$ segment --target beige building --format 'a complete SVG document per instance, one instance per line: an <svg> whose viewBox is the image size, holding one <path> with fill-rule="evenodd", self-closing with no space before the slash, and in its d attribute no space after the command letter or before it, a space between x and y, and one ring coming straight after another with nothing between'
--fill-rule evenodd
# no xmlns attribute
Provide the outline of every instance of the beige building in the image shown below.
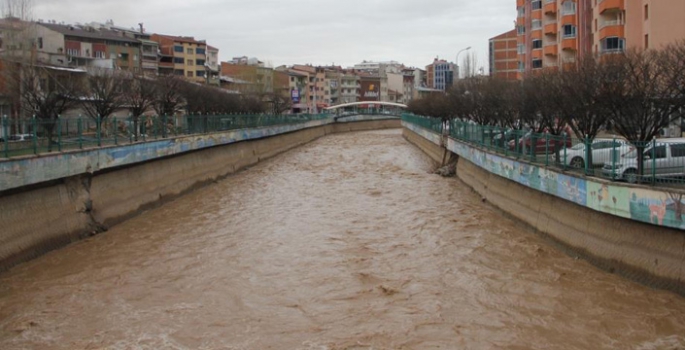
<svg viewBox="0 0 685 350"><path fill-rule="evenodd" d="M649 48L659 48L676 41L685 39L685 1L681 0L627 0L625 3L625 36L628 47L634 47L642 49Z"/></svg>

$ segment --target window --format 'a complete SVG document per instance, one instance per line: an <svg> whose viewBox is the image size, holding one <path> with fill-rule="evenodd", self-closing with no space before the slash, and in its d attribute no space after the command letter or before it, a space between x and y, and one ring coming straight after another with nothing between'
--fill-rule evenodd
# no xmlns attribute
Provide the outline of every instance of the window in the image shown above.
<svg viewBox="0 0 685 350"><path fill-rule="evenodd" d="M541 29L542 27L542 22L541 20L533 19L531 25L531 29L534 30Z"/></svg>
<svg viewBox="0 0 685 350"><path fill-rule="evenodd" d="M182 70L174 70L174 74L178 76L182 76L184 75L184 71Z"/></svg>
<svg viewBox="0 0 685 350"><path fill-rule="evenodd" d="M202 55L206 54L206 50L203 48L197 48L196 50L196 54L201 55Z"/></svg>
<svg viewBox="0 0 685 350"><path fill-rule="evenodd" d="M38 39L38 47L39 49L43 49L43 39L44 38L40 37Z"/></svg>
<svg viewBox="0 0 685 350"><path fill-rule="evenodd" d="M647 49L649 48L649 34L645 34L644 45L646 50Z"/></svg>
<svg viewBox="0 0 685 350"><path fill-rule="evenodd" d="M190 66L194 65L194 61L190 59L187 60L187 65Z"/></svg>
<svg viewBox="0 0 685 350"><path fill-rule="evenodd" d="M182 46L174 46L174 51L176 52L183 53L184 51Z"/></svg>
<svg viewBox="0 0 685 350"><path fill-rule="evenodd" d="M517 49L517 53L520 54L524 54L525 52L525 45L523 44L518 44Z"/></svg>
<svg viewBox="0 0 685 350"><path fill-rule="evenodd" d="M524 71L525 69L525 63L519 61L518 64L518 70L520 71Z"/></svg>
<svg viewBox="0 0 685 350"><path fill-rule="evenodd" d="M104 51L95 51L95 58L104 59L106 56Z"/></svg>
<svg viewBox="0 0 685 350"><path fill-rule="evenodd" d="M674 157L685 157L685 144L672 144L671 147L671 156Z"/></svg>
<svg viewBox="0 0 685 350"><path fill-rule="evenodd" d="M517 26L517 33L518 35L522 35L525 34L525 26Z"/></svg>
<svg viewBox="0 0 685 350"><path fill-rule="evenodd" d="M653 154L655 159L661 159L666 158L666 145L662 145L660 146L656 146L655 148L648 150L645 152L645 156L650 157L650 159Z"/></svg>
<svg viewBox="0 0 685 350"><path fill-rule="evenodd" d="M79 56L79 50L75 49L67 49L67 55L70 56Z"/></svg>
<svg viewBox="0 0 685 350"><path fill-rule="evenodd" d="M573 1L565 1L562 5L562 15L569 15L576 14L576 3Z"/></svg>
<svg viewBox="0 0 685 350"><path fill-rule="evenodd" d="M135 54L133 56L133 61L138 61L138 56L139 55Z"/></svg>
<svg viewBox="0 0 685 350"><path fill-rule="evenodd" d="M542 47L542 40L538 39L532 41L532 48L535 49L541 49Z"/></svg>
<svg viewBox="0 0 685 350"><path fill-rule="evenodd" d="M532 60L532 67L533 69L537 69L542 68L543 64L541 59L536 59Z"/></svg>
<svg viewBox="0 0 685 350"><path fill-rule="evenodd" d="M517 16L520 17L525 17L525 7L522 6L517 8Z"/></svg>
<svg viewBox="0 0 685 350"><path fill-rule="evenodd" d="M200 66L204 66L205 64L205 60L198 60L200 59L196 60L196 65Z"/></svg>
<svg viewBox="0 0 685 350"><path fill-rule="evenodd" d="M191 78L194 77L194 72L192 71L188 71L187 73L187 77Z"/></svg>
<svg viewBox="0 0 685 350"><path fill-rule="evenodd" d="M182 64L184 63L184 59L181 57L174 57L174 63L177 64Z"/></svg>
<svg viewBox="0 0 685 350"><path fill-rule="evenodd" d="M204 77L205 75L205 71L196 71L196 77Z"/></svg>
<svg viewBox="0 0 685 350"><path fill-rule="evenodd" d="M644 19L645 21L649 19L649 5L647 4L645 5L644 6Z"/></svg>
<svg viewBox="0 0 685 350"><path fill-rule="evenodd" d="M572 25L564 25L563 28L563 34L565 38L571 38L576 37L576 26Z"/></svg>
<svg viewBox="0 0 685 350"><path fill-rule="evenodd" d="M531 4L532 6L532 10L540 10L542 7L542 1L540 0L532 0Z"/></svg>
<svg viewBox="0 0 685 350"><path fill-rule="evenodd" d="M194 51L192 48L188 48L186 51L186 54L191 55L195 52Z"/></svg>
<svg viewBox="0 0 685 350"><path fill-rule="evenodd" d="M624 50L625 46L625 39L620 38L616 37L611 37L605 39L601 41L602 48L602 52L621 52Z"/></svg>

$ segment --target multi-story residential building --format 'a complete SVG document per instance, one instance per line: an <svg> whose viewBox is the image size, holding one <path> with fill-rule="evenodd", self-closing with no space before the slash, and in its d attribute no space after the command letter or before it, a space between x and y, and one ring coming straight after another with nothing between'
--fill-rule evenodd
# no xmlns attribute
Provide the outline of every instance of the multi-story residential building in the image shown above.
<svg viewBox="0 0 685 350"><path fill-rule="evenodd" d="M310 111L308 86L309 82L309 73L298 71L284 66L276 67L276 71L278 71L287 74L289 82L288 87L289 95L292 102L292 113L304 113Z"/></svg>
<svg viewBox="0 0 685 350"><path fill-rule="evenodd" d="M151 40L151 34L145 32L142 22L139 24L140 29L136 30L129 28L117 26L111 20L104 23L91 22L85 25L100 30L109 30L120 34L126 37L138 40L141 42L139 55L140 59L139 62L141 71L147 76L153 77L158 75L158 63L159 59L158 54L159 46L157 42Z"/></svg>
<svg viewBox="0 0 685 350"><path fill-rule="evenodd" d="M408 104L412 99L416 98L415 93L416 95L415 82L415 76L412 74L407 74L406 71L403 75L403 88L402 97L399 102L404 104Z"/></svg>
<svg viewBox="0 0 685 350"><path fill-rule="evenodd" d="M359 101L361 85L360 84L360 77L352 72L344 72L341 77L341 84L340 103L351 103Z"/></svg>
<svg viewBox="0 0 685 350"><path fill-rule="evenodd" d="M685 39L685 23L681 18L685 10L685 1L679 0L517 0L517 43L519 78L536 69L566 67L574 64L578 57L591 53L599 55L624 51L629 48L645 49L657 48L680 39Z"/></svg>
<svg viewBox="0 0 685 350"><path fill-rule="evenodd" d="M515 29L494 37L489 40L489 72L491 77L507 80L516 80L518 73L517 39L517 33Z"/></svg>
<svg viewBox="0 0 685 350"><path fill-rule="evenodd" d="M140 70L140 52L141 44L138 40L124 36L115 31L106 29L97 29L91 26L80 26L51 23L37 23L33 29L35 37L35 52L37 60L46 64L74 67L101 68L114 68L136 72Z"/></svg>
<svg viewBox="0 0 685 350"><path fill-rule="evenodd" d="M454 64L446 61L435 58L433 64L426 66L427 76L427 88L434 89L445 91L453 85L456 68Z"/></svg>
<svg viewBox="0 0 685 350"><path fill-rule="evenodd" d="M234 64L230 62L221 62L221 77L229 77L246 83L241 85L239 88L239 93L270 93L274 92L274 70L270 68L254 65L238 64Z"/></svg>
<svg viewBox="0 0 685 350"><path fill-rule="evenodd" d="M219 49L213 46L207 45L206 61L206 65L208 73L207 82L212 85L218 85L219 83L220 70L219 55Z"/></svg>
<svg viewBox="0 0 685 350"><path fill-rule="evenodd" d="M166 75L173 74L178 76L182 76L191 81L202 83L206 82L208 72L206 67L207 53L207 45L205 41L196 40L192 37L182 37L157 34L151 34L151 40L159 44L160 57L159 68L160 75Z"/></svg>

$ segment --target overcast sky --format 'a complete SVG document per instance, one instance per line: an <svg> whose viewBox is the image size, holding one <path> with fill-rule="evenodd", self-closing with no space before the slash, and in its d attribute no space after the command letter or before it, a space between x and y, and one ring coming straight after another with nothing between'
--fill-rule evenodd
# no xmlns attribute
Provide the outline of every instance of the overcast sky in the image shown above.
<svg viewBox="0 0 685 350"><path fill-rule="evenodd" d="M299 63L351 66L364 60L381 61L395 60L407 65L425 68L436 56L453 62L459 49L471 46L477 55L479 64L487 70L487 54L489 38L514 28L516 13L514 0L184 0L34 0L34 18L69 23L105 22L111 18L117 26L136 27L139 22L143 22L148 32L173 35L193 36L197 39L205 39L211 45L219 48L222 61L238 56L256 57L274 66Z"/></svg>

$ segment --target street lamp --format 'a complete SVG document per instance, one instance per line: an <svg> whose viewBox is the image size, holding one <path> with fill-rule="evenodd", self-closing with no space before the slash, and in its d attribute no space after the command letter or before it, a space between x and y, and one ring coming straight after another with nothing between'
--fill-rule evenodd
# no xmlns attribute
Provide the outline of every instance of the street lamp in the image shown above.
<svg viewBox="0 0 685 350"><path fill-rule="evenodd" d="M463 52L471 49L471 46L470 46L460 50L457 54L456 59L457 75L457 80L461 79L460 78L460 72L459 59L459 55Z"/></svg>

